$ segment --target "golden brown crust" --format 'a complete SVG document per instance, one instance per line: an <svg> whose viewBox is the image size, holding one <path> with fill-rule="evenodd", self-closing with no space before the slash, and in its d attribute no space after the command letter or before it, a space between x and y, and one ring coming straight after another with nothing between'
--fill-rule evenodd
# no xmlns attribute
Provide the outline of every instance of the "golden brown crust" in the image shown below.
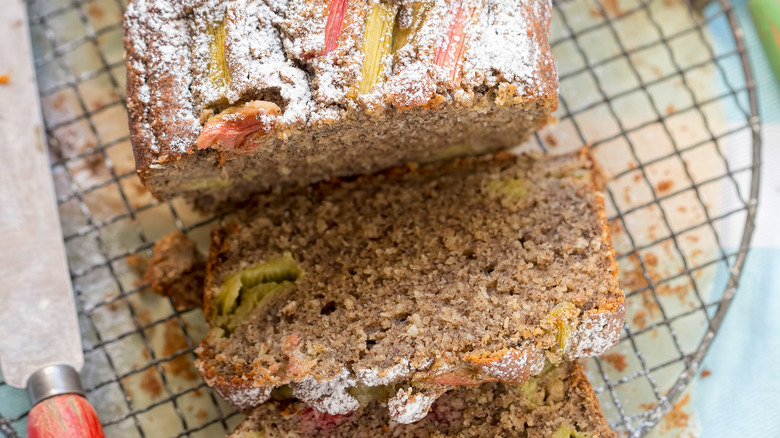
<svg viewBox="0 0 780 438"><path fill-rule="evenodd" d="M544 372L531 383L525 386L490 383L483 385L457 388L444 395L433 405L431 414L418 422L406 425L391 421L386 412L377 402L371 402L352 415L331 415L315 412L299 401L282 399L270 402L249 413L247 419L237 427L231 438L249 438L258 433L265 438L334 437L345 438L369 437L420 438L434 437L445 438L491 438L495 437L548 438L566 430L579 433L592 438L614 438L592 389L579 363L571 363Z"/></svg>

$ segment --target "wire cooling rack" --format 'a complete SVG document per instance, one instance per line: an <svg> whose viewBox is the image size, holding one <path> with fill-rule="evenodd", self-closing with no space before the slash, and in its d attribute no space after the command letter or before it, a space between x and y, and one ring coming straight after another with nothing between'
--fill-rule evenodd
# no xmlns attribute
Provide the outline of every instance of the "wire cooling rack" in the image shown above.
<svg viewBox="0 0 780 438"><path fill-rule="evenodd" d="M588 374L612 427L625 436L641 436L659 422L694 376L734 296L753 229L759 178L760 140L755 87L734 12L728 0L716 0L700 15L679 0L571 0L555 6L551 40L560 76L559 124L545 129L520 148L559 153L589 145L606 178L607 208L627 302L627 321L620 344L605 357L587 362ZM205 252L208 234L218 220L198 215L183 202L157 203L135 177L126 124L121 18L125 0L28 1L36 67L62 223L82 328L86 364L83 373L87 394L103 420L108 437L223 437L241 418L206 387L192 366L192 351L205 331L202 313L196 309L174 309L169 301L150 293L143 279L144 264L156 239L178 230L194 238ZM28 407L24 394L0 381L0 432L10 438L24 435Z"/></svg>

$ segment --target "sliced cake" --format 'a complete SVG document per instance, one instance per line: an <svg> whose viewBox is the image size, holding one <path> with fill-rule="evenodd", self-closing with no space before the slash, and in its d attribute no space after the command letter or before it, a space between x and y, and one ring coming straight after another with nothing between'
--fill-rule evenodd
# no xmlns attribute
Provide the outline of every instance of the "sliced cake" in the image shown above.
<svg viewBox="0 0 780 438"><path fill-rule="evenodd" d="M515 146L528 134L547 122L557 103L557 78L547 36L552 4L547 0L312 0L130 0L125 17L125 47L127 55L127 103L138 174L152 192L166 198L181 194L198 199L197 205L205 209L244 198L251 192L285 184L306 184L339 176L367 173L412 162L422 162Z"/></svg>
<svg viewBox="0 0 780 438"><path fill-rule="evenodd" d="M205 290L206 317L213 327L199 348L197 365L208 383L237 408L248 409L266 401L275 387L289 385L295 396L319 411L344 415L359 408L359 393L378 387L392 394L387 403L392 420L407 423L422 419L438 396L456 386L492 382L521 383L541 371L546 359L553 363L600 354L617 342L624 318L624 296L618 285L617 268L605 218L603 200L590 157L584 152L556 158L500 155L457 160L444 164L413 166L348 180L338 180L296 189L281 189L255 199L250 209L213 234Z"/></svg>
<svg viewBox="0 0 780 438"><path fill-rule="evenodd" d="M402 424L391 420L385 407L377 400L366 401L357 412L344 415L333 415L316 411L299 401L275 400L254 409L229 438L292 438L325 437L356 438L374 437L401 438L455 437L486 438L506 437L529 438L612 438L617 436L610 431L594 393L578 363L567 363L556 368L550 367L521 385L509 385L494 383L458 388L443 395L433 404L429 415L420 421L412 424Z"/></svg>

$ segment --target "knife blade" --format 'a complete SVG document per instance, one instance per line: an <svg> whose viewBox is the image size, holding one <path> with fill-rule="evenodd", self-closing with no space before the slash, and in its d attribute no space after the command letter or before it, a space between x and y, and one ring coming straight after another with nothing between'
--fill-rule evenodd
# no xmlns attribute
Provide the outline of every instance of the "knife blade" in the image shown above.
<svg viewBox="0 0 780 438"><path fill-rule="evenodd" d="M78 375L84 364L79 327L44 136L24 0L4 0L0 17L0 70L7 78L6 84L0 86L0 159L0 371L5 382L15 387L27 389L34 406L28 419L28 435L33 436L103 436L97 416L84 398L77 395L83 393ZM55 425L60 414L68 417L62 425ZM67 429L59 431L53 429L63 425ZM99 433L91 433L96 424Z"/></svg>

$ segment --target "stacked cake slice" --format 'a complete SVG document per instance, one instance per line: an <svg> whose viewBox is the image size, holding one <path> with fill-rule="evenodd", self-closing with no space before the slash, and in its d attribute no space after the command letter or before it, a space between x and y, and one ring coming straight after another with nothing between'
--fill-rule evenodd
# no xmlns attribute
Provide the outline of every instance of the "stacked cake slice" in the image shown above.
<svg viewBox="0 0 780 438"><path fill-rule="evenodd" d="M547 0L130 0L125 18L128 111L137 171L145 185L160 199L183 195L205 211L238 205L246 207L212 235L203 301L210 330L199 347L197 365L209 385L237 408L251 413L235 437L493 436L612 437L577 360L603 353L617 342L624 318L624 302L594 166L586 152L561 157L513 156L496 151L517 145L549 120L557 105L557 78L547 38L552 6ZM149 277L168 284L174 273L162 266ZM192 246L188 266L200 266Z"/></svg>
<svg viewBox="0 0 780 438"><path fill-rule="evenodd" d="M334 437L348 438L383 437L407 438L448 437L495 438L500 437L563 438L611 438L616 436L609 429L593 392L578 363L568 363L556 368L550 367L521 385L508 385L493 383L458 388L443 395L434 403L429 414L423 420L407 425L391 421L385 409L377 401L371 401L354 414L332 415L319 412L301 402L274 400L252 411L247 418L236 430L230 438L283 438Z"/></svg>
<svg viewBox="0 0 780 438"><path fill-rule="evenodd" d="M362 177L279 191L255 198L254 208L213 234L205 295L207 317L213 327L200 346L198 365L207 382L236 407L245 410L265 403L277 391L286 391L318 412L345 416L362 409L373 422L385 416L404 425L424 419L441 395L454 388L496 382L519 386L552 365L600 354L616 343L624 320L623 293L618 287L617 270L595 172L586 152L554 158L500 155L457 160L442 164L408 167ZM518 391L490 384L485 393ZM481 398L481 388L470 392L460 389L459 393Z"/></svg>

